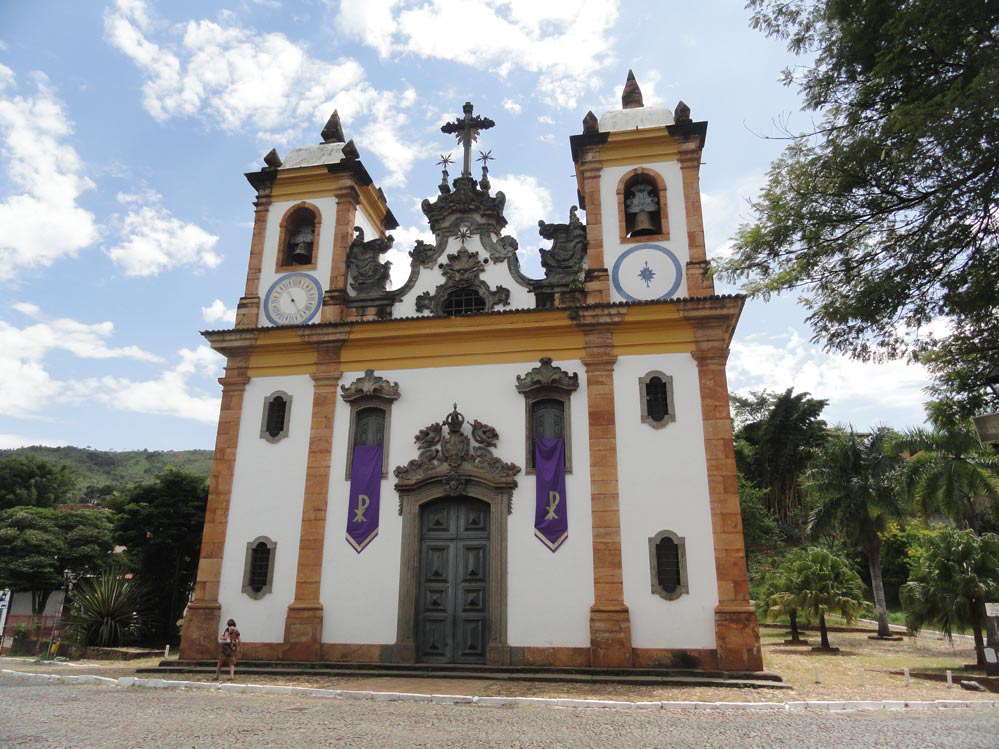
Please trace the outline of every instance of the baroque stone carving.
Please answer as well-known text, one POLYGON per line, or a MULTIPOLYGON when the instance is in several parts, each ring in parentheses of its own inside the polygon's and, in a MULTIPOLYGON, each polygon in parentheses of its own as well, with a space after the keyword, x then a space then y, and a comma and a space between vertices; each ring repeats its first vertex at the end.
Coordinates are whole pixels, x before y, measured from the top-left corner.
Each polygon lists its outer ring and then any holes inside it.
POLYGON ((341 386, 341 396, 345 402, 349 403, 361 398, 370 397, 393 401, 397 400, 400 396, 398 383, 391 382, 380 376, 375 375, 373 369, 367 369, 364 375, 348 385, 341 386))
POLYGON ((572 205, 569 215, 569 222, 565 224, 553 224, 539 221, 539 236, 553 241, 551 249, 540 249, 541 263, 545 270, 545 280, 553 285, 565 285, 574 280, 578 280, 583 271, 583 266, 587 251, 586 228, 577 215, 578 208, 572 205))
POLYGON ((481 220, 496 225, 500 230, 507 225, 503 214, 506 199, 504 193, 498 192, 492 197, 488 191, 479 188, 477 181, 472 176, 460 176, 453 181, 453 190, 439 195, 432 203, 428 198, 421 203, 421 208, 435 234, 448 228, 455 216, 477 217, 481 220))
POLYGON ((542 357, 539 364, 524 375, 518 375, 516 389, 521 393, 528 393, 532 391, 541 389, 548 390, 555 390, 570 393, 578 389, 579 381, 577 372, 570 374, 557 366, 553 365, 553 360, 549 357, 542 357))
POLYGON ((484 302, 484 311, 490 311, 496 306, 509 304, 510 294, 509 290, 502 286, 492 288, 480 278, 485 269, 485 264, 479 257, 479 253, 470 251, 462 246, 456 253, 447 255, 447 262, 438 266, 447 280, 433 292, 424 292, 416 298, 416 311, 420 312, 428 310, 435 314, 444 314, 444 303, 452 292, 462 289, 470 289, 479 294, 484 302))
POLYGON ((354 230, 356 235, 348 249, 347 264, 352 286, 358 296, 383 296, 390 277, 391 261, 381 262, 378 257, 392 247, 395 238, 390 235, 385 239, 378 237, 365 242, 363 229, 355 225, 354 230))
POLYGON ((463 494, 470 470, 497 479, 510 479, 520 472, 520 467, 494 456, 490 448, 495 447, 499 437, 495 428, 476 420, 471 424, 470 435, 464 433, 465 417, 458 411, 456 403, 453 410, 440 422, 429 425, 420 430, 414 439, 419 449, 418 457, 395 469, 394 474, 398 480, 415 481, 433 475, 441 478, 449 494, 463 494))

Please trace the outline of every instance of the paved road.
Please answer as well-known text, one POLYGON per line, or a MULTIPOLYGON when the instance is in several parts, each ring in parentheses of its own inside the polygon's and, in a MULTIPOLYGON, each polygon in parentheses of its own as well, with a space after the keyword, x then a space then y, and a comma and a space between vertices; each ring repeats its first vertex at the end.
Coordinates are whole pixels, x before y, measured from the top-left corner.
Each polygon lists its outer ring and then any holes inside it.
POLYGON ((999 743, 999 710, 942 710, 906 713, 890 711, 824 714, 819 712, 683 712, 550 708, 493 708, 474 706, 368 702, 268 695, 246 695, 62 685, 28 685, 0 676, 0 747, 98 747, 110 749, 129 747, 240 749, 244 747, 477 747, 527 748, 532 747, 639 747, 646 749, 665 747, 836 747, 892 747, 979 747, 994 749, 999 743))

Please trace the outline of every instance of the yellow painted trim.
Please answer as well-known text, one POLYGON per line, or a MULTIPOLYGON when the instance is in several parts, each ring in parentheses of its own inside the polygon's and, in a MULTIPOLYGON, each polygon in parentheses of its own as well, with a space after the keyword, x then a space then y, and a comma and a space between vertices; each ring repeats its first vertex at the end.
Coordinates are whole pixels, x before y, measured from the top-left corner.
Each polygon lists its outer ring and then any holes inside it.
POLYGON ((679 143, 663 128, 644 128, 633 130, 610 133, 607 142, 600 147, 600 157, 603 167, 632 165, 660 161, 668 161, 677 159, 679 154, 679 143))
POLYGON ((324 166, 283 170, 279 172, 272 189, 271 196, 273 202, 307 200, 326 197, 334 197, 336 191, 346 186, 354 186, 359 196, 359 208, 378 233, 384 235, 382 224, 388 210, 387 204, 374 185, 358 186, 349 174, 330 174, 324 166))
MULTIPOLYGON (((341 352, 341 371, 357 371, 372 368, 378 371, 535 362, 542 356, 550 356, 556 360, 581 359, 584 353, 582 331, 570 321, 564 311, 547 310, 492 317, 391 321, 353 326, 341 352)), ((695 347, 695 325, 683 318, 677 306, 631 306, 614 332, 613 349, 618 356, 691 352, 695 347)), ((261 330, 249 364, 249 375, 253 377, 310 374, 316 371, 316 353, 312 346, 301 341, 294 329, 261 330)))

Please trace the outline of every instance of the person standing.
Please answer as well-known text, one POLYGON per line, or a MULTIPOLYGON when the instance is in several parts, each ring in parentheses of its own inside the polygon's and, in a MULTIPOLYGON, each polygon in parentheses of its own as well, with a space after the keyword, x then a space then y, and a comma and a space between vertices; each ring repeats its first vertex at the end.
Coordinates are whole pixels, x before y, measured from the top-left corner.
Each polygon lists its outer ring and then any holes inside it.
POLYGON ((241 654, 241 643, 239 630, 237 629, 235 620, 230 618, 227 622, 227 625, 221 634, 219 656, 216 672, 216 678, 219 679, 223 662, 228 662, 230 673, 230 680, 233 680, 236 660, 238 655, 241 654))

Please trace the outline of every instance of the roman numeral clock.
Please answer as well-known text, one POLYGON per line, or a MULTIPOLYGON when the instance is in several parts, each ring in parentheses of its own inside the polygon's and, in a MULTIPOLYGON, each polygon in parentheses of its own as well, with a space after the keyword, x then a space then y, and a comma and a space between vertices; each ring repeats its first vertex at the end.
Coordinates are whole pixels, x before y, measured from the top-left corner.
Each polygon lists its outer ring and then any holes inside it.
POLYGON ((308 323, 314 318, 319 309, 323 291, 318 281, 310 275, 303 273, 291 273, 283 275, 272 284, 266 295, 264 308, 266 317, 273 325, 295 325, 308 323))

